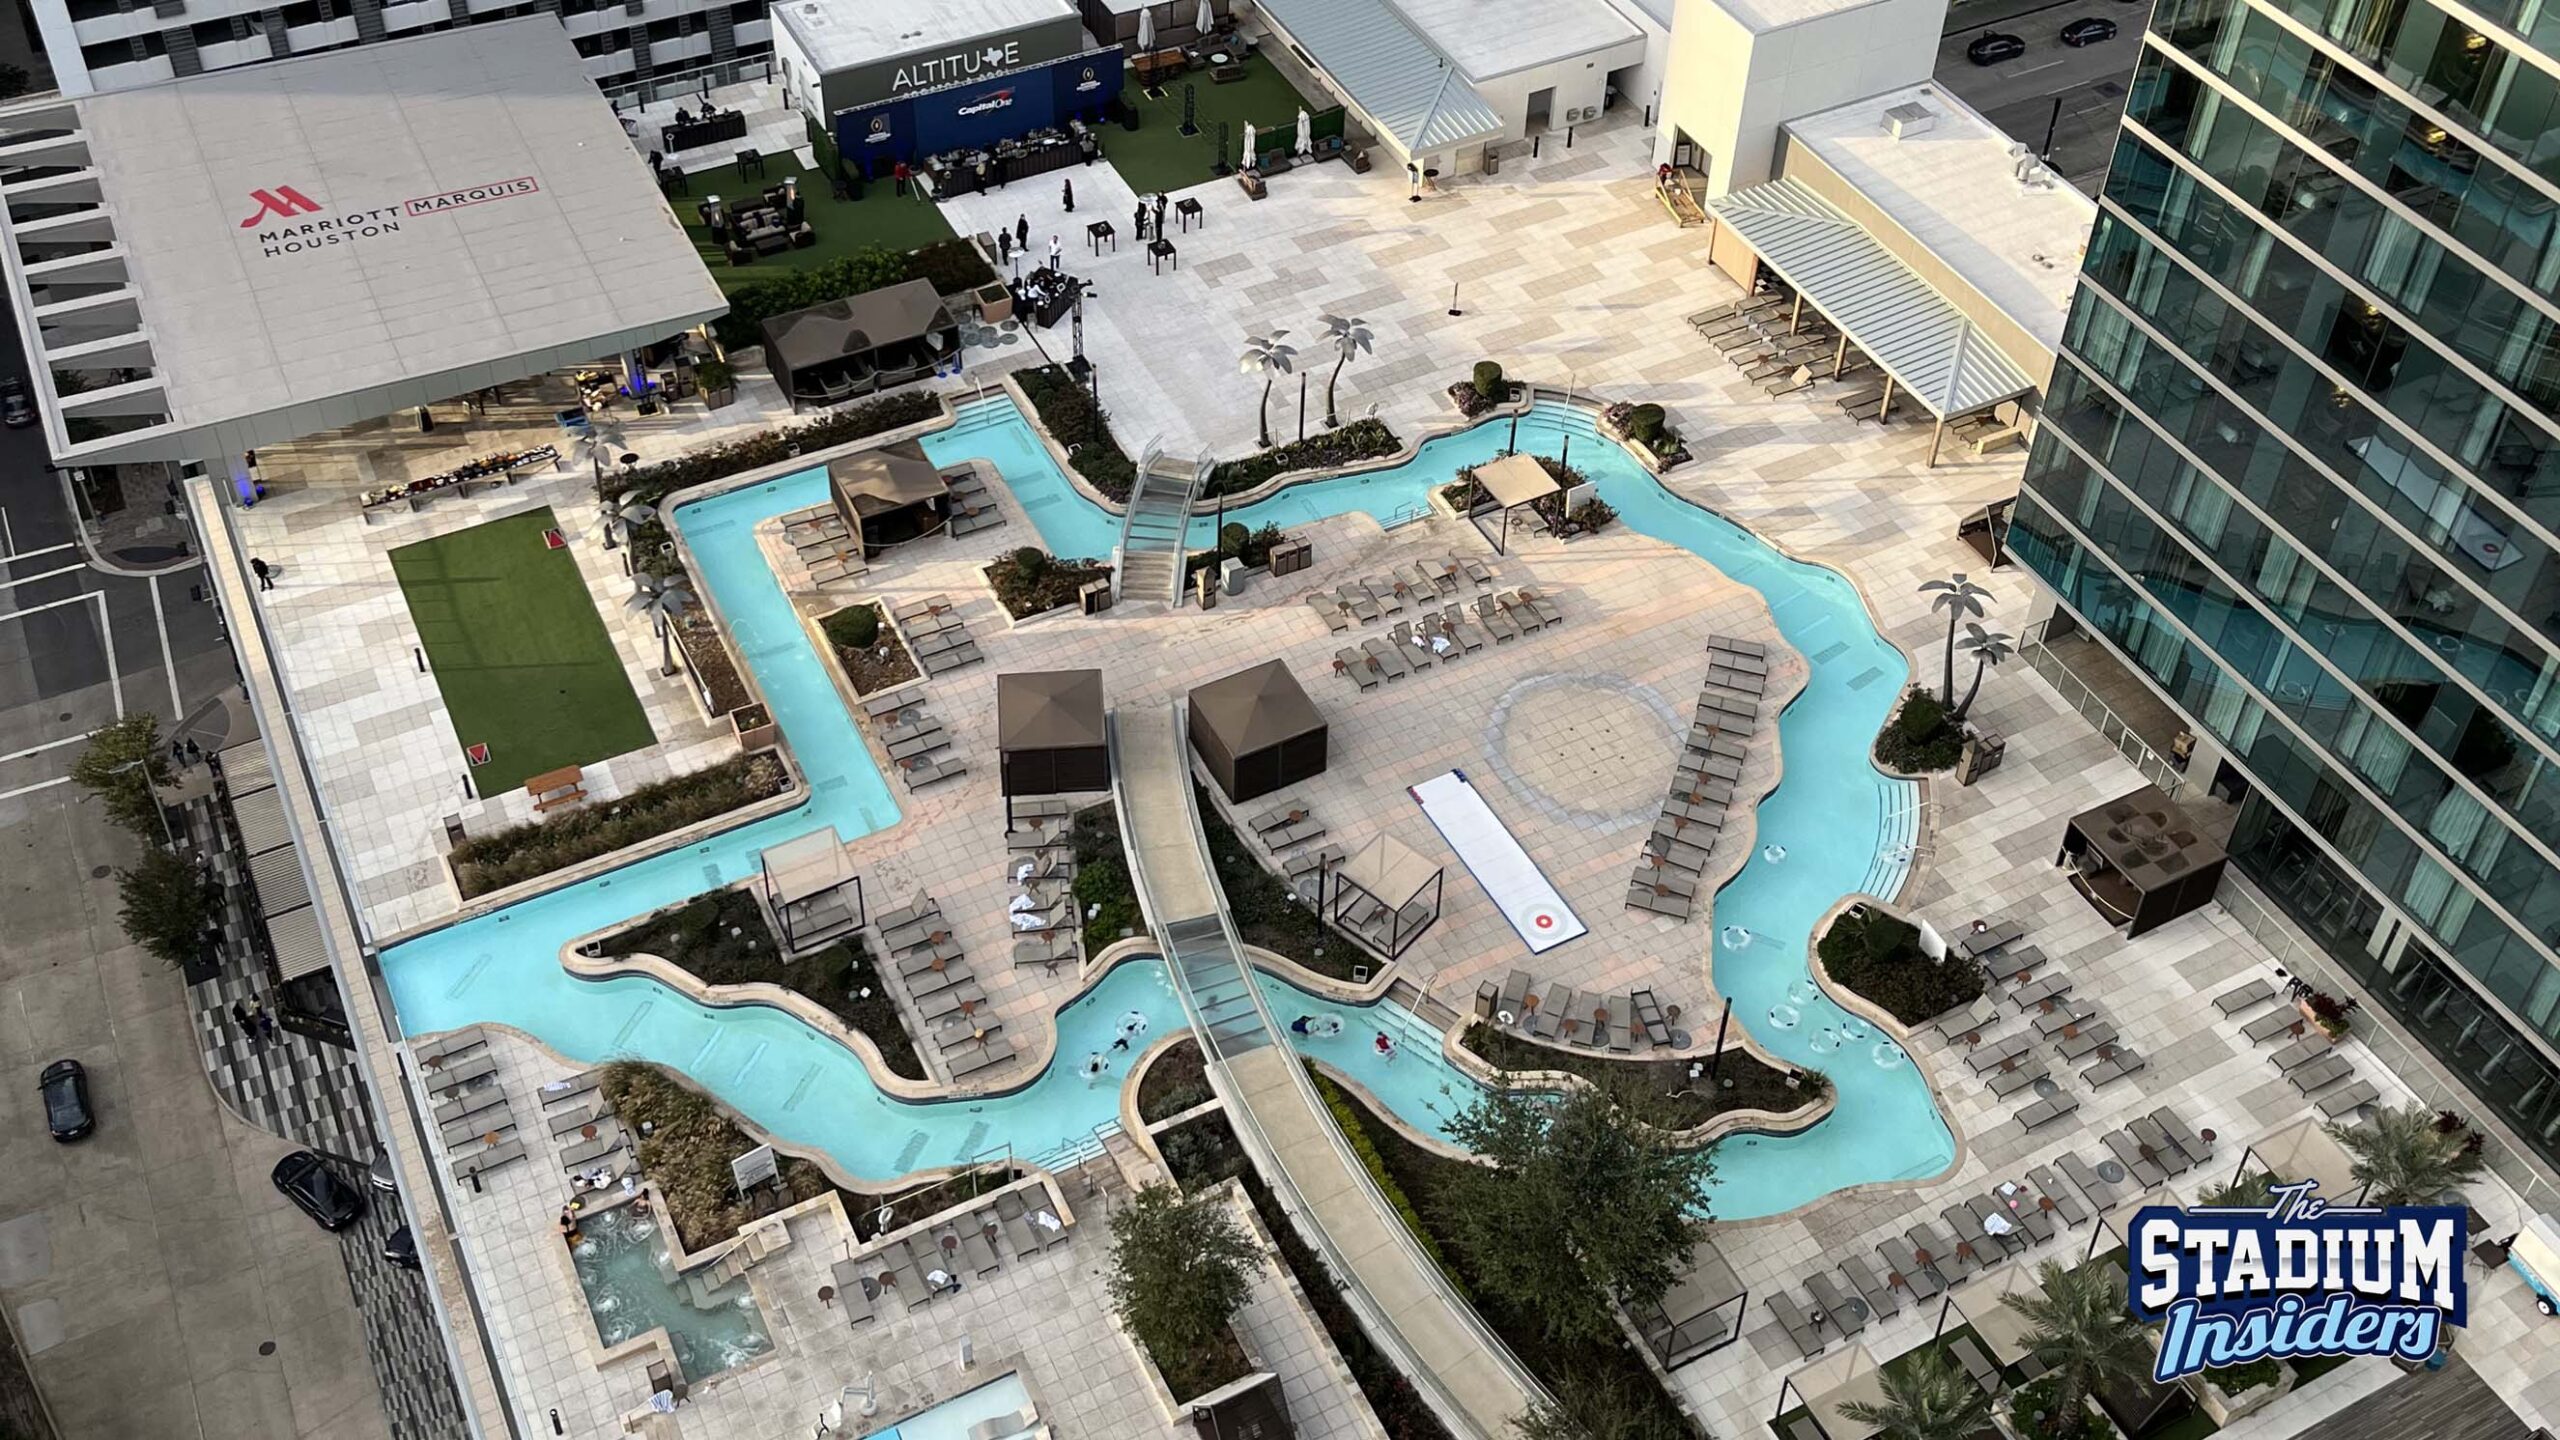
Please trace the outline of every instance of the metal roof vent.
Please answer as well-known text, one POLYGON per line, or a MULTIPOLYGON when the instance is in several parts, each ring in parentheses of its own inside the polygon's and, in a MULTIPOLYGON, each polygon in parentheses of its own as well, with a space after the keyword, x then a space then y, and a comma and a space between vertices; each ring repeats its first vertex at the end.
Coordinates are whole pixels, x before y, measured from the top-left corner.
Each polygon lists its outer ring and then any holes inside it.
POLYGON ((1936 112, 1915 101, 1907 101, 1885 109, 1883 117, 1885 131, 1898 141, 1933 129, 1937 116, 1936 112))

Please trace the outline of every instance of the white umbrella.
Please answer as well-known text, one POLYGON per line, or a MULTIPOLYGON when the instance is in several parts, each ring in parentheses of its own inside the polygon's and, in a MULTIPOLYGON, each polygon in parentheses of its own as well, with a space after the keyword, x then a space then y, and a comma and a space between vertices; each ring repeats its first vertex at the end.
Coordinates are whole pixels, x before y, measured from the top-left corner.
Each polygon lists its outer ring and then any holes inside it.
POLYGON ((1311 115, 1302 107, 1298 111, 1296 123, 1296 140, 1295 153, 1302 157, 1312 157, 1311 115))
POLYGON ((1154 47, 1154 30, 1151 7, 1142 6, 1137 31, 1137 48, 1142 52, 1152 51, 1154 47))
POLYGON ((1241 163, 1244 169, 1254 169, 1256 164, 1256 127, 1248 121, 1243 128, 1243 157, 1241 163))
POLYGON ((1204 36, 1216 28, 1216 18, 1211 0, 1201 0, 1195 15, 1195 28, 1204 36))

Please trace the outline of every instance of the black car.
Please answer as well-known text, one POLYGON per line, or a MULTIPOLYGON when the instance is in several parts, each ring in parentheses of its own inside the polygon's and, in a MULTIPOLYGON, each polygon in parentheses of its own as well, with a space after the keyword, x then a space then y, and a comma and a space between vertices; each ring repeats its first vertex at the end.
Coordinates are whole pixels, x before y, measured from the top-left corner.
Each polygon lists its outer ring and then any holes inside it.
POLYGON ((277 1163, 270 1176, 276 1188, 327 1231, 339 1231, 354 1223, 364 1212, 367 1205, 361 1192, 337 1177, 319 1156, 306 1150, 287 1155, 277 1163))
POLYGON ((86 1085, 85 1068, 76 1060, 64 1059, 52 1063, 40 1073, 40 1089, 50 1133, 59 1142, 75 1141, 91 1134, 95 1127, 95 1116, 86 1085))
POLYGON ((1969 60, 1978 66, 1988 66, 2019 57, 2027 51, 2026 43, 2022 37, 2001 32, 1987 32, 1970 42, 1966 52, 1969 60))
POLYGON ((2112 40, 2118 33, 2117 22, 2101 17, 2085 17, 2066 24, 2059 32, 2059 39, 2064 45, 2077 48, 2112 40))
POLYGON ((16 376, 0 378, 0 423, 10 428, 22 428, 35 423, 36 417, 35 410, 26 394, 23 381, 16 376))
POLYGON ((414 1270, 420 1269, 420 1259, 412 1229, 406 1224, 391 1233, 384 1241, 381 1252, 383 1258, 394 1264, 414 1270))

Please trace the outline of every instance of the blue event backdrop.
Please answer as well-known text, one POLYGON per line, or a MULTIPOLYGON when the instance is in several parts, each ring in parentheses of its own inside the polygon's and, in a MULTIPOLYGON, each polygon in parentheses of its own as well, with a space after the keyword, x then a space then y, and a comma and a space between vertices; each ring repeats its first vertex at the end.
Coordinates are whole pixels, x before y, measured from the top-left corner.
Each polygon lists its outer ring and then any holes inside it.
POLYGON ((1118 47, 1106 47, 991 77, 881 101, 839 112, 834 120, 839 155, 874 175, 899 161, 914 162, 927 155, 985 146, 1044 127, 1062 126, 1071 117, 1099 124, 1102 108, 1119 95, 1123 84, 1123 55, 1118 47))

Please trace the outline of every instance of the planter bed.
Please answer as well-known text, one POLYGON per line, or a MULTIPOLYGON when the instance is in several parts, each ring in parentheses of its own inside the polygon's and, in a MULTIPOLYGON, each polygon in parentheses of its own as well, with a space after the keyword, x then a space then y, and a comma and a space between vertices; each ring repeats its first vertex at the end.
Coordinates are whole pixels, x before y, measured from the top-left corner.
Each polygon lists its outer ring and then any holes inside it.
POLYGON ((1146 926, 1127 865, 1114 807, 1108 801, 1076 813, 1069 833, 1077 868, 1070 888, 1082 914, 1085 953, 1096 956, 1126 933, 1145 934, 1146 926))
POLYGON ((752 698, 733 661, 718 626, 700 606, 686 611, 673 622, 677 645, 708 698, 709 711, 715 719, 750 703, 752 698))
POLYGON ((739 757, 633 791, 625 796, 593 801, 552 819, 533 822, 466 839, 448 857, 461 896, 467 899, 630 847, 784 792, 792 782, 779 756, 768 751, 739 757))
POLYGON ((1013 619, 1020 620, 1079 604, 1082 587, 1096 579, 1108 579, 1113 571, 1107 562, 1088 558, 1067 559, 1051 556, 1035 547, 1023 547, 1002 556, 982 570, 992 591, 1013 619))
POLYGON ((1829 1083, 1817 1073, 1804 1074, 1793 1089, 1786 1084, 1787 1072, 1773 1068, 1738 1048, 1722 1057, 1712 1089, 1706 1079, 1690 1080, 1687 1070, 1697 1057, 1657 1060, 1617 1058, 1557 1048, 1473 1020, 1460 1037, 1459 1045, 1499 1071, 1514 1073, 1542 1070, 1568 1072, 1605 1087, 1631 1083, 1664 1100, 1667 1122, 1685 1131, 1705 1124, 1719 1115, 1738 1110, 1759 1110, 1782 1115, 1814 1103, 1827 1093, 1829 1083))
POLYGON ((1090 486, 1116 504, 1126 504, 1134 488, 1136 468, 1111 433, 1108 423, 1094 407, 1090 394, 1056 365, 1015 371, 1013 377, 1052 439, 1068 453, 1070 465, 1090 486))
POLYGON ((1946 709, 1935 696, 1916 686, 1906 691, 1891 718, 1886 722, 1873 746, 1874 758, 1887 768, 1908 775, 1921 775, 1950 770, 1960 761, 1964 740, 1961 728, 1947 718, 1946 709))
POLYGON ((1385 964, 1319 917, 1237 834, 1204 788, 1195 786, 1195 801, 1215 871, 1226 897, 1242 943, 1276 953, 1328 978, 1349 981, 1353 965, 1365 965, 1374 972, 1385 964))
POLYGON ((897 1010, 859 936, 785 962, 760 906, 750 891, 732 888, 710 894, 599 941, 600 954, 618 957, 643 952, 669 961, 708 985, 768 983, 805 996, 872 1041, 892 1074, 922 1081, 927 1076, 897 1010))
POLYGON ((1244 460, 1216 464, 1200 492, 1203 498, 1247 492, 1275 477, 1295 471, 1335 469, 1398 454, 1403 446, 1390 428, 1374 418, 1358 420, 1326 432, 1281 445, 1244 460))
POLYGON ((1150 1123, 1168 1119, 1215 1097, 1207 1079, 1203 1058, 1196 1041, 1185 1038, 1163 1052, 1150 1063, 1139 1088, 1138 1107, 1141 1118, 1150 1123))
POLYGON ((774 1211, 823 1194, 834 1187, 816 1164, 796 1157, 780 1157, 778 1186, 757 1188, 751 1200, 735 1199, 729 1161, 758 1143, 738 1127, 714 1100, 681 1084, 656 1065, 623 1060, 606 1066, 598 1087, 626 1131, 635 1139, 637 1164, 660 1189, 683 1250, 695 1253, 733 1237, 738 1228, 774 1211))
POLYGON ((920 672, 900 637, 885 624, 878 623, 878 607, 864 602, 836 612, 819 622, 840 667, 857 695, 870 696, 920 678, 920 672), (873 641, 866 647, 853 643, 860 623, 854 618, 858 611, 872 616, 873 641))
POLYGON ((634 495, 652 505, 676 490, 785 462, 793 457, 937 419, 945 413, 939 394, 926 390, 914 390, 867 400, 816 416, 802 423, 765 431, 694 451, 679 458, 637 468, 628 476, 607 474, 602 487, 605 494, 634 495))
POLYGON ((1917 927, 1868 904, 1844 910, 1825 931, 1816 946, 1827 977, 1884 1009, 1906 1027, 1921 1024, 1980 998, 1985 988, 1985 973, 1980 963, 1951 952, 1943 962, 1931 962, 1919 948, 1917 927))

